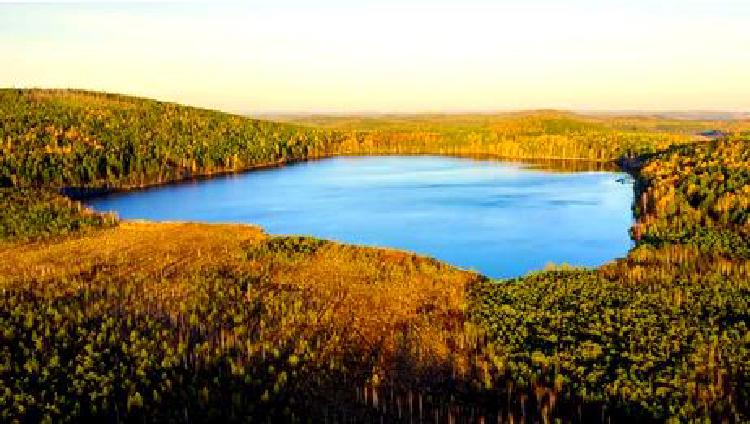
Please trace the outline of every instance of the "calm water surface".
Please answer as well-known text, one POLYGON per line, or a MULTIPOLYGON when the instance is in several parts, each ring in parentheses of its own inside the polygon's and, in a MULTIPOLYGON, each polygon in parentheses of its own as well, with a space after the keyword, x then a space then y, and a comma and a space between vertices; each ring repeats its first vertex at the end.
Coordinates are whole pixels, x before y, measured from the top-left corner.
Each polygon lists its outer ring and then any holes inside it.
POLYGON ((494 277, 518 276, 543 267, 549 262, 588 266, 596 266, 625 254, 631 246, 628 230, 632 222, 633 189, 626 174, 615 172, 550 172, 519 163, 426 156, 408 157, 345 157, 322 160, 134 192, 115 194, 88 200, 89 205, 100 211, 115 211, 124 219, 175 220, 252 223, 262 225, 269 233, 309 235, 348 242, 410 250, 494 277))

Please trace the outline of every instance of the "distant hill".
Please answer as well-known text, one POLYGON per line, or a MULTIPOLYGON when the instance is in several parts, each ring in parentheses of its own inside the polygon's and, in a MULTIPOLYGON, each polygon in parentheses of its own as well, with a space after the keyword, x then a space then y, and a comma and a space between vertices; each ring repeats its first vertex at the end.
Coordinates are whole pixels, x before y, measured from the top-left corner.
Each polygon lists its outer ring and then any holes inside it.
POLYGON ((694 121, 727 121, 750 120, 750 112, 724 111, 640 111, 625 110, 621 111, 581 111, 582 114, 598 116, 632 116, 651 117, 665 119, 670 119, 694 121))
POLYGON ((314 158, 346 154, 422 154, 483 155, 521 159, 565 159, 607 161, 656 151, 668 146, 692 141, 700 132, 715 131, 731 134, 750 127, 738 121, 692 121, 650 116, 595 116, 555 110, 542 110, 487 114, 428 114, 357 116, 278 116, 271 121, 136 97, 79 90, 0 89, 0 186, 78 188, 89 190, 127 189, 314 158))
POLYGON ((291 161, 328 154, 330 141, 327 132, 233 115, 216 111, 122 95, 76 90, 29 90, 1 89, 0 94, 0 136, 2 152, 0 159, 0 186, 112 187, 119 188, 138 187, 212 174, 237 171, 257 166, 291 161))

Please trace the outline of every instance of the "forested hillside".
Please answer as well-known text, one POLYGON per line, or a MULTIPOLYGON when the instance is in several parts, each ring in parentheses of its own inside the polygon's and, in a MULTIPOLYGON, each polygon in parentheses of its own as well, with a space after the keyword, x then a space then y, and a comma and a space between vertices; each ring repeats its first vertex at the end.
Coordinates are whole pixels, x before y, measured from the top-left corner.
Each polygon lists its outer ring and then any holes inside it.
POLYGON ((671 149, 661 154, 642 170, 643 177, 649 181, 649 188, 638 200, 638 207, 643 216, 633 230, 635 239, 658 246, 665 243, 691 244, 706 252, 720 253, 731 257, 746 258, 750 256, 750 151, 747 141, 738 138, 727 141, 689 145, 671 149))
POLYGON ((39 187, 133 188, 213 174, 339 154, 423 154, 488 155, 511 158, 615 160, 620 157, 653 152, 674 144, 693 140, 691 129, 710 128, 705 124, 690 124, 686 129, 664 124, 664 128, 645 123, 605 122, 561 112, 544 112, 515 115, 448 117, 407 117, 352 121, 344 119, 313 121, 321 126, 275 123, 207 110, 119 95, 70 90, 5 90, 0 90, 0 137, 2 152, 0 159, 0 186, 39 187))
POLYGON ((516 385, 539 387, 545 396, 556 397, 571 392, 603 404, 617 417, 627 416, 661 420, 671 416, 683 420, 705 417, 714 420, 748 420, 750 392, 750 266, 748 203, 750 196, 748 174, 750 167, 750 141, 724 140, 670 149, 651 158, 641 173, 644 186, 638 202, 638 221, 633 230, 638 245, 626 257, 593 271, 549 272, 504 283, 486 282, 472 286, 472 315, 487 331, 491 362, 487 378, 499 378, 502 385, 510 375, 516 385))
POLYGON ((694 134, 702 129, 713 128, 716 123, 700 122, 683 122, 630 118, 601 119, 557 111, 537 111, 494 115, 418 115, 414 116, 287 118, 290 122, 334 130, 346 135, 343 151, 352 153, 383 154, 442 154, 476 156, 490 156, 521 159, 571 159, 595 161, 609 161, 624 157, 633 157, 661 150, 669 146, 694 140, 694 134))
POLYGON ((632 118, 590 118, 555 112, 496 116, 391 118, 303 122, 306 126, 278 124, 131 97, 73 91, 4 91, 0 95, 3 148, 0 229, 0 420, 4 421, 258 421, 547 421, 581 422, 695 420, 738 422, 750 420, 750 147, 744 122, 722 124, 729 137, 709 142, 693 135, 715 124, 632 118), (635 247, 627 256, 597 269, 543 272, 507 281, 495 281, 413 254, 297 237, 271 237, 252 226, 116 222, 114 217, 96 214, 56 192, 60 188, 126 188, 313 157, 350 153, 419 153, 614 160, 624 157, 637 168, 635 247))
POLYGON ((0 185, 9 186, 98 187, 128 188, 168 182, 203 175, 240 170, 330 154, 335 150, 330 133, 288 125, 250 119, 218 112, 143 99, 110 94, 65 90, 5 90, 0 90, 0 139, 2 146, 0 161, 0 185))

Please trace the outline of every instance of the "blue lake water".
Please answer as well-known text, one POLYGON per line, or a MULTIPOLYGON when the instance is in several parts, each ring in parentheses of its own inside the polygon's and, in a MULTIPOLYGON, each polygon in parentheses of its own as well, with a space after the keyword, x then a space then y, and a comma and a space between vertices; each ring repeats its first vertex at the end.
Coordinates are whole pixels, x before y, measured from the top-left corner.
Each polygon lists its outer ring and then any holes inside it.
POLYGON ((626 173, 616 172, 561 172, 544 170, 522 163, 426 156, 377 156, 373 157, 342 157, 300 163, 287 166, 94 198, 86 202, 96 210, 117 212, 123 219, 174 220, 250 223, 260 225, 272 234, 301 234, 353 243, 409 250, 493 277, 512 277, 543 268, 548 263, 567 263, 579 266, 596 266, 625 255, 632 244, 628 234, 632 221, 633 188, 626 173))

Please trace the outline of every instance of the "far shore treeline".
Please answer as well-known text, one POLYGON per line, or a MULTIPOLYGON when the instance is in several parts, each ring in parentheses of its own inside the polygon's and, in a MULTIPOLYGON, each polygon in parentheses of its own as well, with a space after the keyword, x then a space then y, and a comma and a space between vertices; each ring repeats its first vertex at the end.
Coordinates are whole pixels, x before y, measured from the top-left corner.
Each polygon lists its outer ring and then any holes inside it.
POLYGON ((522 159, 579 159, 607 161, 654 152, 670 145, 688 141, 692 138, 691 128, 681 128, 674 122, 653 122, 649 119, 593 119, 560 112, 525 113, 493 116, 419 117, 401 122, 398 118, 382 122, 363 119, 328 118, 315 128, 305 121, 295 124, 283 124, 133 97, 73 90, 6 90, 0 90, 2 158, 0 162, 0 185, 17 187, 97 187, 130 188, 163 183, 194 177, 338 154, 385 154, 398 153, 421 154, 484 155, 522 159))
POLYGON ((128 96, 73 90, 2 90, 0 97, 0 421, 59 422, 351 421, 547 421, 580 422, 699 420, 743 422, 750 416, 750 121, 689 121, 652 117, 590 117, 555 110, 489 115, 428 115, 368 117, 301 117, 278 123, 128 96), (541 271, 518 279, 497 281, 410 253, 346 245, 304 237, 270 236, 253 226, 124 222, 89 210, 66 195, 135 188, 322 157, 360 154, 434 154, 541 160, 591 161, 624 165, 635 176, 633 248, 627 256, 595 269, 541 271))

